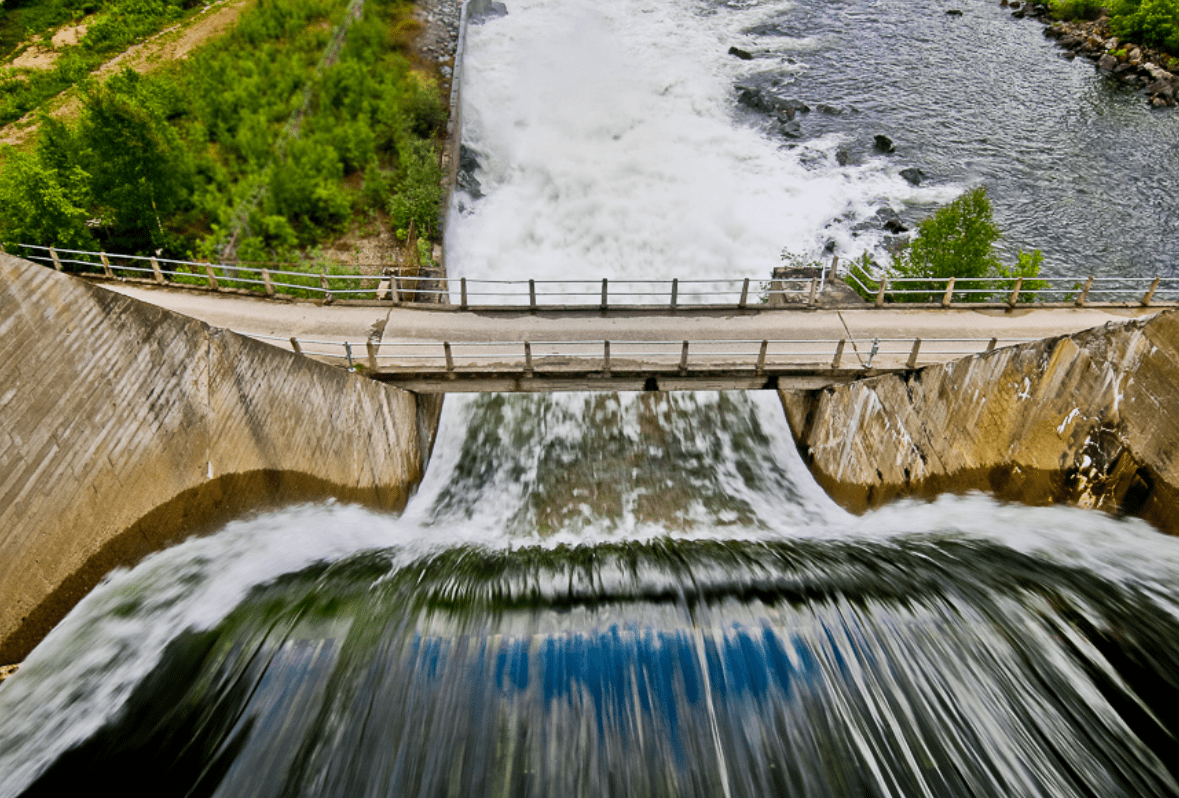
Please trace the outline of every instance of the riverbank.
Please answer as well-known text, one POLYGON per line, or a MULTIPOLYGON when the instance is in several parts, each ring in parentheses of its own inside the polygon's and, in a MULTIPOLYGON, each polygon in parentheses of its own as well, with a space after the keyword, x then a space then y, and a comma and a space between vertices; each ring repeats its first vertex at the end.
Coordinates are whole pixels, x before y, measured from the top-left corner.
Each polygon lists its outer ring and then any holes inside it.
POLYGON ((1068 21, 1052 20, 1047 5, 1001 0, 1000 6, 1012 8, 1015 18, 1033 17, 1045 24, 1044 36, 1056 40, 1068 58, 1084 57, 1094 62, 1101 71, 1126 84, 1142 90, 1148 103, 1155 108, 1174 107, 1179 97, 1179 59, 1161 50, 1115 36, 1111 29, 1109 17, 1104 14, 1095 20, 1076 20, 1068 21))

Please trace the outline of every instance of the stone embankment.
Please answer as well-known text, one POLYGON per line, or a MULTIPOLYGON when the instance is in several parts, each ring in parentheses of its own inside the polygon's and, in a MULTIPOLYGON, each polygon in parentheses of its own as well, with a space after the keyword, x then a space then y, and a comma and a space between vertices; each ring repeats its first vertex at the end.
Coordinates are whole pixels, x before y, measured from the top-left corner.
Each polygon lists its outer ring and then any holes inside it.
POLYGON ((1179 98, 1179 60, 1161 51, 1117 38, 1110 29, 1108 17, 1103 16, 1096 20, 1052 21, 1048 18, 1048 7, 1041 3, 1001 1, 1001 5, 1013 7, 1015 17, 1034 16, 1046 23, 1045 36, 1055 39, 1069 57, 1085 57, 1095 62, 1100 70, 1143 91, 1149 103, 1156 108, 1174 106, 1179 98))
POLYGON ((297 501, 333 497, 396 510, 402 508, 423 474, 440 409, 438 400, 413 395, 133 299, 0 252, 0 458, 0 664, 19 661, 107 571, 248 511, 297 501))
POLYGON ((984 491, 1001 499, 1033 504, 1064 503, 1142 517, 1170 534, 1179 533, 1179 316, 1173 310, 1146 320, 1112 324, 1071 335, 1004 349, 895 376, 884 376, 821 391, 780 394, 797 446, 818 481, 842 506, 859 513, 900 497, 930 498, 942 492, 984 491))

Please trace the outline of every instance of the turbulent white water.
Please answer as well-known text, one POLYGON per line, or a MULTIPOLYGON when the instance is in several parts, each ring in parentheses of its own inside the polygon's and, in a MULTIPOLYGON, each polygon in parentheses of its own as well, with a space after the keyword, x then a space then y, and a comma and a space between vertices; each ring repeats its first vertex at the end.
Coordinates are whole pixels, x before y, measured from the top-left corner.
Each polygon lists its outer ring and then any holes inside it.
MULTIPOLYGON (((865 250, 879 239, 871 234, 852 240, 851 229, 884 205, 910 200, 943 201, 957 194, 956 187, 914 188, 896 174, 900 167, 878 158, 847 167, 837 165, 834 152, 843 138, 834 134, 793 149, 743 117, 733 103, 733 82, 764 67, 725 54, 742 29, 791 7, 787 4, 756 4, 719 13, 703 4, 629 0, 612 2, 526 0, 510 4, 509 15, 470 29, 464 72, 464 139, 482 158, 478 173, 486 198, 455 197, 463 212, 450 214, 448 264, 453 276, 544 279, 603 278, 654 279, 768 276, 783 249, 816 255, 829 239, 846 255, 865 250)), ((805 55, 809 42, 801 39, 792 48, 805 55)))

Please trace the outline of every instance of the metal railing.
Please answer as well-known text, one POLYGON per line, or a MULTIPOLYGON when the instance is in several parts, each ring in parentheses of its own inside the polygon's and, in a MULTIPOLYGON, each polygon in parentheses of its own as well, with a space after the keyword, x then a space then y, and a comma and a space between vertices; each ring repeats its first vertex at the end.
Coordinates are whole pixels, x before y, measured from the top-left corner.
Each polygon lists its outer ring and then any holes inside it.
POLYGON ((674 310, 681 306, 738 308, 814 304, 821 286, 818 278, 659 280, 489 280, 389 273, 379 275, 331 274, 324 270, 306 271, 241 264, 217 264, 143 256, 120 255, 22 244, 30 259, 63 270, 87 272, 112 279, 139 280, 160 285, 196 287, 218 291, 248 292, 262 296, 386 301, 396 305, 437 304, 444 295, 455 308, 537 309, 574 307, 590 309, 667 307, 674 310))
POLYGON ((1000 305, 1012 308, 1034 303, 1083 307, 1091 305, 1125 305, 1149 307, 1179 304, 1179 277, 1087 277, 947 278, 903 277, 883 276, 865 281, 850 271, 840 276, 862 296, 873 297, 872 304, 878 308, 888 304, 920 304, 947 307, 955 305, 976 306, 982 304, 1000 305))
MULTIPOLYGON (((580 279, 558 280, 486 280, 445 277, 428 273, 399 274, 387 269, 380 275, 332 274, 323 267, 300 270, 292 264, 274 264, 275 268, 248 264, 216 264, 144 256, 122 255, 21 244, 30 259, 58 269, 91 273, 109 278, 282 298, 308 298, 324 300, 374 300, 399 305, 436 306, 445 299, 453 309, 490 308, 507 310, 665 308, 784 308, 815 305, 827 282, 825 268, 821 277, 756 279, 750 278, 643 280, 580 279)), ((1130 277, 934 278, 882 276, 874 279, 840 268, 842 279, 874 307, 1017 307, 1034 304, 1042 306, 1167 306, 1179 304, 1179 277, 1130 277)))
POLYGON ((403 370, 419 373, 433 372, 440 376, 465 371, 519 372, 525 376, 539 372, 599 371, 607 375, 613 369, 655 369, 685 374, 701 370, 752 370, 757 373, 780 369, 845 370, 905 370, 989 352, 999 347, 1040 340, 1036 338, 881 338, 641 341, 629 340, 501 341, 398 340, 360 343, 282 337, 239 333, 245 336, 278 345, 300 354, 339 361, 354 369, 388 372, 403 370))

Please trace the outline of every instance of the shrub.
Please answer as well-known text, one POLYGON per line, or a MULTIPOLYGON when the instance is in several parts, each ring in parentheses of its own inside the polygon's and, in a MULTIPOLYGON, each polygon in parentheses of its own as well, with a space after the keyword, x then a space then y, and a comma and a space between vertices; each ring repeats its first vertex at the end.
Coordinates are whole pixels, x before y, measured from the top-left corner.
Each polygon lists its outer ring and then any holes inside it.
POLYGON ((441 184, 442 172, 432 145, 426 141, 410 141, 399 151, 402 170, 402 179, 397 192, 390 203, 389 212, 395 228, 408 228, 411 220, 415 223, 418 235, 433 239, 438 233, 441 205, 445 192, 441 184))
POLYGON ((1064 20, 1087 19, 1096 19, 1107 0, 1049 0, 1049 7, 1053 18, 1064 20))
POLYGON ((1118 36, 1173 52, 1179 52, 1179 0, 1113 0, 1111 7, 1110 27, 1118 36))
POLYGON ((94 240, 86 225, 85 205, 88 199, 88 175, 76 166, 68 167, 61 174, 42 161, 38 154, 20 153, 8 146, 5 150, 5 165, 0 174, 0 208, 5 209, 0 216, 0 242, 9 248, 21 243, 88 249, 94 240))

